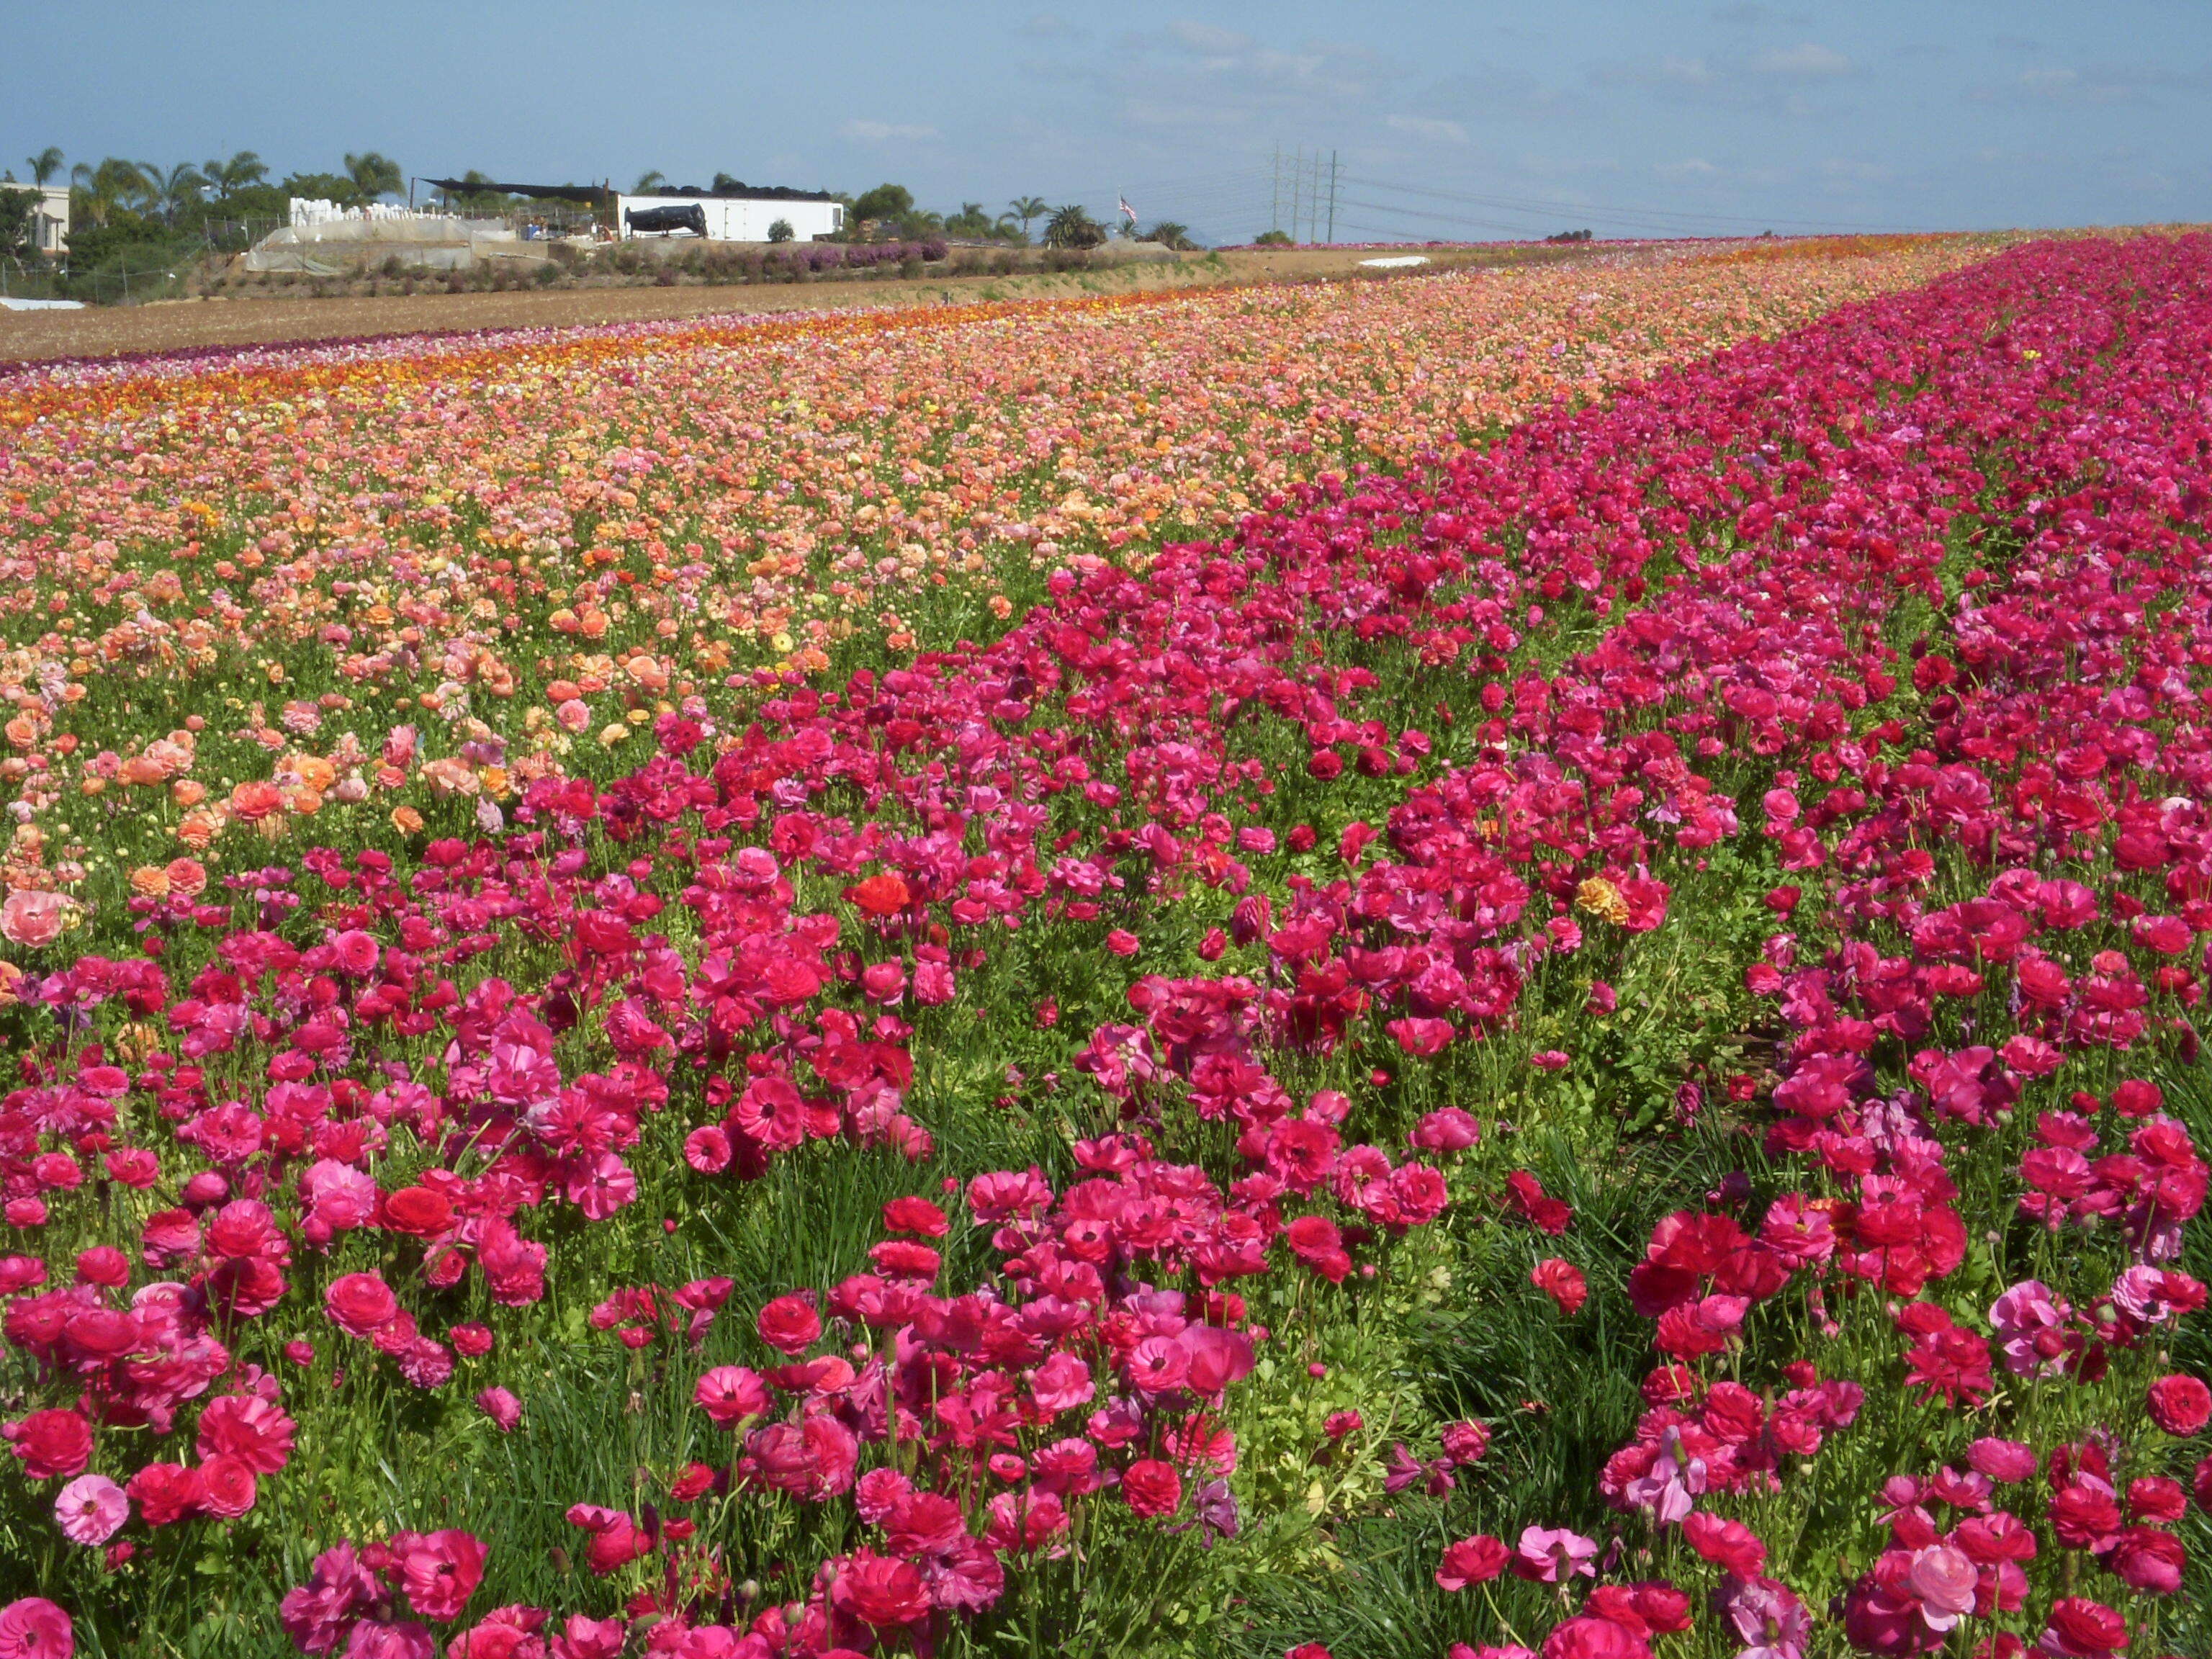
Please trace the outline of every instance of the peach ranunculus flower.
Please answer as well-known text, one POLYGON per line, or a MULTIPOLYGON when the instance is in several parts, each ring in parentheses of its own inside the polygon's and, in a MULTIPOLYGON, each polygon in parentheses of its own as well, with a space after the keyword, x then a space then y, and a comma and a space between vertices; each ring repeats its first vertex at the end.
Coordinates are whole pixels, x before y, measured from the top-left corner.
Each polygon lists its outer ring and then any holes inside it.
POLYGON ((158 900, 167 897, 172 887, 168 872, 161 866, 147 865, 136 867, 131 872, 130 881, 133 892, 141 896, 158 900))
POLYGON ((181 857, 170 860, 165 870, 171 890, 187 896, 196 896, 204 890, 209 879, 209 873, 204 866, 196 860, 181 857))
POLYGON ((480 782, 477 774, 468 763, 455 757, 444 757, 428 763, 422 769, 422 775, 434 794, 442 799, 475 796, 479 791, 480 782))
POLYGON ((28 890, 12 892, 0 908, 0 933, 11 944, 27 948, 42 948, 57 939, 69 922, 75 903, 62 895, 49 891, 28 890))
POLYGON ((179 779, 171 784, 171 799, 178 808, 188 810, 197 806, 205 799, 208 792, 205 785, 198 781, 191 779, 179 779))
POLYGON ((197 811, 187 814, 179 825, 177 834, 185 844, 197 849, 204 849, 212 843, 222 827, 222 819, 212 811, 197 811))

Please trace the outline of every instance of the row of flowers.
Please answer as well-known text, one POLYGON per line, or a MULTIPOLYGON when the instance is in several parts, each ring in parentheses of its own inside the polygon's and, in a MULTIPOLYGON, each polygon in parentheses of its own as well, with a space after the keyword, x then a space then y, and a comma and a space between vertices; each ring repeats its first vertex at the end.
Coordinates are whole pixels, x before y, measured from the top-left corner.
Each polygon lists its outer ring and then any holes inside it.
MULTIPOLYGON (((794 1654, 918 1644, 991 1607, 1110 1503, 1128 1523, 1236 1531, 1234 1401, 1267 1342, 1235 1285, 1288 1273, 1351 1283, 1458 1199, 1491 1200, 1553 1243, 1535 1276, 1565 1319, 1589 1296, 1573 1213, 1528 1174, 1476 1183, 1477 1115, 1451 1108, 1392 1125, 1387 1097, 1285 1086, 1293 1066, 1502 1042, 1565 988, 1586 1030, 1611 1017, 1614 990, 1581 963, 1670 927, 1670 879, 1724 848, 1772 862, 1777 927, 1745 975, 1782 1033, 1767 1139, 1774 1170, 1668 1216, 1621 1287, 1656 1337, 1646 1416, 1592 1497, 1622 1516, 1614 1546, 1538 1516, 1514 1547, 1480 1533, 1443 1552, 1437 1585, 1607 1577, 1540 1642, 1548 1659, 1624 1659, 1693 1622, 1688 1589, 1612 1568, 1683 1546, 1749 1650, 1797 1658, 1832 1587, 1865 1651, 1930 1651, 1965 1621, 1990 1652, 2106 1653, 2129 1634, 2118 1602, 2173 1592, 2183 1489, 2156 1435, 2194 1435, 2212 1398, 2155 1364, 2159 1342, 2204 1293, 2172 1264, 2206 1170, 2148 1072, 2191 1051, 2200 848, 2190 787, 2196 555, 2180 526, 2200 480, 2205 246, 2150 240, 2033 249, 1522 429, 1434 474, 1326 484, 1222 543, 1170 548, 1146 571, 1066 571, 998 641, 822 690, 768 674, 743 732, 672 708, 653 722, 659 757, 609 787, 541 776, 491 832, 431 842, 417 860, 317 849, 291 868, 165 871, 131 901, 147 953, 33 960, 13 994, 54 1023, 5 1114, 9 1223, 33 1238, 99 1233, 119 1192, 131 1236, 6 1259, 7 1334, 55 1402, 8 1425, 27 1478, 57 1482, 66 1535, 127 1553, 125 1525, 239 1516, 288 1464, 301 1387, 235 1358, 237 1334, 318 1302, 331 1328, 430 1391, 497 1342, 490 1327, 433 1317, 472 1291, 517 1310, 544 1297, 554 1213, 623 1227, 644 1183, 756 1182, 814 1142, 934 1154, 912 1057, 1023 926, 1097 944, 1128 1012, 1079 1035, 1072 1068, 1116 1126, 1073 1146, 1077 1180, 1005 1169, 966 1182, 963 1227, 1000 1259, 967 1289, 940 1292, 953 1217, 921 1197, 888 1207, 866 1270, 755 1309, 752 1359, 700 1372, 696 1409, 733 1437, 727 1458, 684 1474, 685 1503, 834 1506, 872 1531, 742 1630, 716 1615, 734 1571, 715 1526, 582 1503, 569 1514, 593 1571, 631 1573, 653 1651, 794 1654), (1838 1586, 1810 1547, 1769 1559, 1783 1473, 1936 1401, 1960 1415, 1920 1437, 1951 1464, 1895 1470, 1837 1543, 1887 1538, 1838 1586), (1979 1232, 1998 1262, 2036 1260, 1990 1306, 1955 1288, 1979 1232), (1460 677, 1433 721, 1389 689, 1393 662, 1460 677), (678 1113, 685 1172, 635 1169, 648 1116, 678 1113), (2105 1601, 2030 1577, 2069 1550, 2095 1562, 2105 1601), (1571 625, 1595 641, 1547 673, 1532 649, 1571 625), (1165 949, 1191 911, 1212 917, 1189 961, 1165 949), (191 1419, 194 1462, 143 1456, 191 1419), (2043 1481, 2039 1525, 1996 1488, 2043 1481)), ((286 1609, 306 1650, 422 1651, 484 1577, 483 1547, 457 1529, 331 1549, 286 1609)), ((592 1323, 635 1349, 704 1341, 732 1285, 611 1285, 592 1323)), ((623 1621, 506 1607, 452 1638, 454 1652, 621 1652, 623 1621)), ((1449 1504, 1488 1431, 1465 1423, 1389 1474, 1449 1504)), ((516 1397, 495 1386, 473 1407, 513 1429, 516 1397)))

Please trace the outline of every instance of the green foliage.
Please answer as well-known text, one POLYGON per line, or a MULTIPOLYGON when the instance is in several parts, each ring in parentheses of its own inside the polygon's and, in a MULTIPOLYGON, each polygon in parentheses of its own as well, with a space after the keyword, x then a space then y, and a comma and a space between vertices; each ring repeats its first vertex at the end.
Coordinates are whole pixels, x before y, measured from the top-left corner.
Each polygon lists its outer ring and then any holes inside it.
POLYGON ((768 239, 770 243, 778 244, 793 241, 795 234, 794 229, 788 219, 778 218, 770 224, 768 232, 768 239))
POLYGON ((1106 240, 1107 231, 1089 216, 1087 210, 1080 204, 1066 204, 1053 210, 1042 238, 1048 247, 1070 250, 1093 248, 1106 240))
POLYGON ((885 182, 863 193, 852 204, 851 217, 859 221, 884 221, 902 218, 914 211, 915 199, 911 191, 903 185, 885 182))
POLYGON ((18 257, 31 249, 34 221, 39 198, 34 191, 0 185, 0 255, 18 257))
POLYGON ((1289 234, 1279 229, 1270 229, 1253 238, 1255 246, 1291 246, 1292 240, 1289 234))

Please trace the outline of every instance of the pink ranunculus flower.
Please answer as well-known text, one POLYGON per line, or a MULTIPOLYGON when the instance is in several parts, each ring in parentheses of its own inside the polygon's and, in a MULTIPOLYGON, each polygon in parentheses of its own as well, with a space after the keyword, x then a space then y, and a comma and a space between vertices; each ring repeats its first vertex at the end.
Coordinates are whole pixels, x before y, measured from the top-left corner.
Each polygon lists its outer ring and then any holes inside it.
POLYGON ((95 1473, 78 1476, 62 1489, 56 1500, 56 1513, 62 1533, 72 1541, 88 1547, 106 1543, 127 1522, 131 1504, 122 1487, 110 1478, 95 1473))
POLYGON ((1594 1577, 1596 1570, 1593 1564, 1599 1549, 1595 1540, 1565 1528, 1545 1528, 1532 1524, 1522 1530, 1510 1568, 1517 1577, 1547 1583, 1559 1583, 1577 1576, 1594 1577))
POLYGON ((75 908, 73 902, 59 893, 40 890, 20 890, 10 894, 0 906, 0 934, 9 943, 26 948, 44 948, 59 937, 75 908))
POLYGON ((1961 1551, 1941 1543, 1915 1552, 1906 1575, 1911 1588, 1922 1604, 1922 1616, 1931 1630, 1948 1631, 1973 1609, 1978 1582, 1976 1565, 1961 1551))

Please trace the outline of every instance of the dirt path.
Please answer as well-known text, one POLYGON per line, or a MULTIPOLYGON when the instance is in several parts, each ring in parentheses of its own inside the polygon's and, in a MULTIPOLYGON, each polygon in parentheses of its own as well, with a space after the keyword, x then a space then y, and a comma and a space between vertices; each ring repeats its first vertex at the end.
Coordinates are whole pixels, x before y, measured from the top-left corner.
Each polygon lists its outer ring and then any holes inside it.
MULTIPOLYGON (((1172 263, 1119 261, 1064 274, 957 276, 904 281, 846 280, 722 286, 629 287, 333 298, 214 298, 77 312, 0 313, 0 362, 405 333, 564 326, 697 316, 855 307, 897 307, 1256 283, 1309 281, 1364 274, 1360 260, 1389 253, 1389 249, 1291 249, 1182 256, 1172 263)), ((1532 261, 1530 252, 1498 249, 1436 249, 1425 270, 1532 261)), ((1537 262, 1587 256, 1582 249, 1548 249, 1533 255, 1537 262)))

